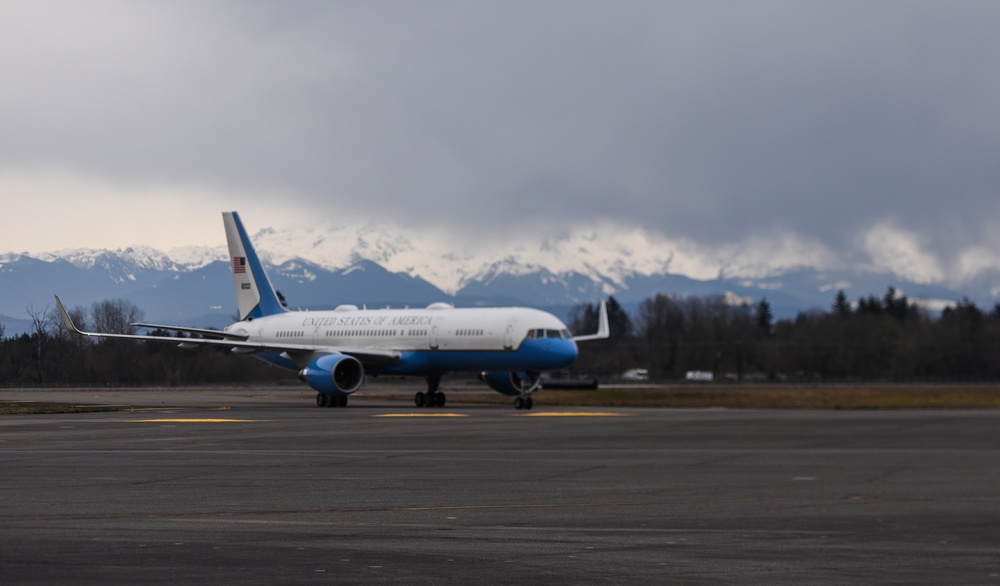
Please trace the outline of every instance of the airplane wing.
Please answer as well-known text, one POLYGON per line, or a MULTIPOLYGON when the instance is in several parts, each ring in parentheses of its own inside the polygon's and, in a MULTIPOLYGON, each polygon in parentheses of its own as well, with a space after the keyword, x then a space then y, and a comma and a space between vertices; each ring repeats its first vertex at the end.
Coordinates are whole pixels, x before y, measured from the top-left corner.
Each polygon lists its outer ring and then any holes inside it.
POLYGON ((136 327, 141 327, 149 329, 157 329, 175 331, 229 340, 238 340, 243 341, 247 340, 248 336, 217 330, 197 328, 175 326, 134 322, 129 325, 136 327))
POLYGON ((79 329, 75 324, 59 298, 55 295, 56 302, 68 330, 79 335, 97 338, 141 340, 165 343, 173 343, 183 348, 194 348, 202 346, 218 346, 230 348, 232 352, 240 354, 250 354, 262 352, 284 352, 292 357, 319 354, 341 353, 358 359, 362 364, 379 365, 390 365, 400 361, 400 352, 376 348, 354 347, 340 347, 306 344, 278 344, 251 342, 230 334, 228 339, 220 339, 226 332, 169 326, 154 326, 150 324, 132 324, 142 327, 157 327, 171 330, 214 335, 216 338, 173 338, 162 336, 86 332, 79 329))
POLYGON ((594 334, 573 336, 573 340, 578 342, 605 339, 609 337, 610 333, 606 302, 602 299, 600 302, 598 332, 594 334))

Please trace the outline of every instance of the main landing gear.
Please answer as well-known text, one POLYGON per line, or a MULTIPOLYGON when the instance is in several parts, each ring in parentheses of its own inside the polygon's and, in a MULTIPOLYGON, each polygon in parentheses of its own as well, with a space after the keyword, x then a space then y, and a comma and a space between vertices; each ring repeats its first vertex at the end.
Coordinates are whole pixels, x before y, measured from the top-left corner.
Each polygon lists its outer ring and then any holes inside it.
POLYGON ((515 399, 514 404, 515 409, 520 410, 531 410, 533 406, 533 399, 529 396, 523 396, 515 399))
POLYGON ((425 394, 424 392, 417 392, 414 398, 415 407, 445 407, 446 399, 444 392, 429 392, 425 394))
POLYGON ((446 398, 444 393, 437 390, 439 388, 441 377, 427 377, 428 388, 427 392, 418 392, 415 394, 414 401, 416 407, 444 407, 446 403, 446 398))
POLYGON ((316 397, 316 405, 319 407, 346 407, 348 400, 348 396, 336 396, 320 393, 318 393, 316 397))

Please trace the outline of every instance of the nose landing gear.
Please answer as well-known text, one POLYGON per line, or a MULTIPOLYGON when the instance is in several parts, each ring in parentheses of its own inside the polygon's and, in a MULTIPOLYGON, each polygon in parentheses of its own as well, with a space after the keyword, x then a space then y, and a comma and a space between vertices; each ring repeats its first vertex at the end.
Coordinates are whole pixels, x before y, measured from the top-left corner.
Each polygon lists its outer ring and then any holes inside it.
POLYGON ((531 410, 533 406, 533 399, 529 396, 517 397, 514 402, 514 406, 516 410, 531 410))

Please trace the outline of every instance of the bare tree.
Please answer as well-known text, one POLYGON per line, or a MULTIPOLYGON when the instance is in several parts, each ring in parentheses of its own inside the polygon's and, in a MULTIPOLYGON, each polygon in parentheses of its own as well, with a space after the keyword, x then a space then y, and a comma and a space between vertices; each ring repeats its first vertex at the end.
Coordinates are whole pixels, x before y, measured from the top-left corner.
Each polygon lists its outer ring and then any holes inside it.
POLYGON ((0 377, 2 377, 3 365, 6 344, 5 343, 5 325, 2 323, 0 323, 0 377))
POLYGON ((92 307, 91 313, 93 328, 97 331, 106 333, 123 334, 130 334, 135 332, 131 324, 142 319, 143 313, 134 303, 120 299, 95 302, 92 307))
POLYGON ((48 304, 44 309, 38 310, 32 305, 27 306, 26 310, 32 322, 32 327, 36 345, 35 359, 37 370, 36 378, 38 383, 43 383, 43 350, 53 323, 53 316, 48 304))
MULTIPOLYGON (((102 339, 100 343, 94 345, 96 366, 103 375, 103 382, 110 384, 119 384, 136 380, 141 367, 140 364, 145 353, 145 345, 117 339, 102 339)), ((95 331, 114 334, 131 334, 135 331, 131 324, 142 320, 143 315, 140 309, 133 303, 122 299, 113 299, 94 303, 91 310, 91 326, 95 331)))
MULTIPOLYGON (((71 336, 70 331, 66 325, 65 321, 57 314, 53 313, 52 332, 55 337, 61 340, 65 340, 75 338, 85 342, 86 338, 79 336, 71 336)), ((85 331, 87 330, 86 313, 82 307, 78 306, 71 309, 67 309, 70 318, 76 327, 85 331)))

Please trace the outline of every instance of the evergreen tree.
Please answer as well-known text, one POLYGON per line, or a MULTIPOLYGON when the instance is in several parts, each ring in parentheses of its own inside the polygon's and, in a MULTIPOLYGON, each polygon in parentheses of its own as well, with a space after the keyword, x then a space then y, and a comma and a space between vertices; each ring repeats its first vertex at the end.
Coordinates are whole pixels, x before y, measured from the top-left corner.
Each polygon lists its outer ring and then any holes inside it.
POLYGON ((613 341, 631 337, 632 333, 632 321, 629 315, 621 306, 614 296, 610 296, 607 301, 607 307, 610 332, 610 337, 613 341))
POLYGON ((773 321, 774 317, 769 302, 763 297, 758 303, 755 310, 755 319, 758 330, 764 337, 769 337, 772 335, 774 326, 773 321))
POLYGON ((844 291, 841 288, 836 294, 833 307, 833 313, 841 317, 845 317, 851 315, 852 311, 851 306, 844 291))
POLYGON ((884 307, 881 300, 880 300, 873 295, 869 295, 859 299, 857 307, 857 313, 864 315, 881 315, 884 311, 884 307))
POLYGON ((899 294, 895 288, 890 285, 884 297, 883 306, 887 314, 899 320, 904 320, 916 311, 916 307, 910 305, 905 295, 899 294))

